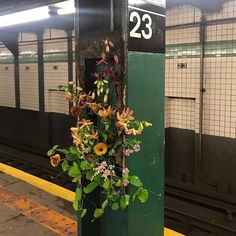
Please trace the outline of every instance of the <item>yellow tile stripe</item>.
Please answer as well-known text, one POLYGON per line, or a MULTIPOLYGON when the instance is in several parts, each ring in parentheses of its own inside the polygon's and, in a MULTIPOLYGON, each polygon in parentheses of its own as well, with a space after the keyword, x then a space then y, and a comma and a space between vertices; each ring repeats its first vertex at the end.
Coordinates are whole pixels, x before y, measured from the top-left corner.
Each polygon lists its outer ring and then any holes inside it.
MULTIPOLYGON (((22 171, 10 166, 0 163, 0 171, 19 179, 20 179, 49 193, 56 196, 66 200, 70 202, 73 202, 75 197, 75 193, 74 192, 59 186, 50 182, 37 177, 22 171)), ((176 232, 166 228, 164 230, 164 235, 167 236, 183 236, 185 235, 176 232)))
POLYGON ((10 166, 0 163, 0 171, 19 179, 20 179, 49 193, 56 196, 71 202, 73 202, 75 197, 75 193, 71 191, 57 185, 50 182, 37 177, 20 170, 10 166))

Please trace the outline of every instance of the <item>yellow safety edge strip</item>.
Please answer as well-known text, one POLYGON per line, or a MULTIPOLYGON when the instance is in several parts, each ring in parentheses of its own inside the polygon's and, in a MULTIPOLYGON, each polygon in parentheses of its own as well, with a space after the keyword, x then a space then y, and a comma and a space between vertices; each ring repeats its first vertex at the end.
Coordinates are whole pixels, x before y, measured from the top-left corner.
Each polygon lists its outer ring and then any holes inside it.
MULTIPOLYGON (((19 179, 20 179, 49 193, 56 196, 66 200, 70 202, 73 202, 75 197, 75 193, 74 192, 59 186, 48 181, 42 179, 10 166, 0 163, 0 171, 19 179)), ((176 232, 166 228, 164 230, 164 235, 167 236, 183 236, 185 235, 176 232)))
POLYGON ((72 191, 66 189, 50 182, 42 179, 38 177, 32 175, 20 170, 10 166, 0 163, 0 171, 1 171, 16 178, 20 179, 26 182, 43 190, 51 194, 71 202, 73 202, 75 197, 75 193, 72 191))

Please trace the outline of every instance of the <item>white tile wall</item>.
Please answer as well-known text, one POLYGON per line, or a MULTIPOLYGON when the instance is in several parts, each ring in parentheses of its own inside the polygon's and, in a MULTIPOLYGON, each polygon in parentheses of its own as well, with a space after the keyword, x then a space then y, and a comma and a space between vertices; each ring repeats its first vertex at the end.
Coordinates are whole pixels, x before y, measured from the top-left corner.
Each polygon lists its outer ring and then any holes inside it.
POLYGON ((38 82, 38 65, 35 63, 30 63, 28 64, 20 64, 20 107, 23 109, 33 110, 38 111, 39 109, 39 101, 38 82))
POLYGON ((236 40, 236 23, 234 23, 230 22, 230 23, 221 24, 213 25, 209 25, 207 26, 206 35, 206 40, 207 42, 214 41, 219 41, 232 40, 236 40))
POLYGON ((67 52, 67 41, 66 36, 67 38, 67 33, 64 31, 62 30, 48 29, 44 31, 43 39, 47 41, 44 41, 44 53, 50 53, 57 52, 55 53, 62 52, 67 52))
POLYGON ((211 20, 226 19, 236 17, 236 1, 230 1, 226 2, 223 6, 223 9, 220 11, 212 13, 208 13, 207 16, 207 20, 211 20))
POLYGON ((204 123, 203 132, 206 134, 220 136, 236 138, 235 128, 236 120, 236 80, 235 67, 236 69, 236 58, 232 57, 218 57, 213 58, 205 58, 205 84, 206 92, 204 95, 204 118, 203 116, 204 123))
POLYGON ((69 105, 67 101, 65 101, 65 94, 64 92, 56 91, 54 90, 57 90, 57 86, 61 84, 67 84, 68 82, 68 65, 65 61, 65 63, 60 63, 56 62, 54 63, 45 63, 44 67, 45 71, 44 75, 45 81, 45 111, 48 112, 53 112, 67 114, 69 113, 69 105), (55 67, 57 67, 56 71, 55 67))
POLYGON ((192 130, 195 130, 195 101, 193 100, 181 99, 167 98, 165 108, 166 106, 165 121, 165 126, 166 128, 170 127, 177 128, 192 130))
POLYGON ((189 5, 184 5, 186 6, 181 6, 171 9, 166 12, 166 26, 169 26, 178 25, 190 23, 199 22, 201 18, 201 11, 197 8, 195 8, 189 5))
MULTIPOLYGON (((222 41, 236 40, 236 23, 229 21, 224 24, 212 25, 207 26, 206 38, 207 42, 217 42, 217 44, 213 44, 212 55, 205 58, 204 73, 204 88, 206 89, 203 100, 203 133, 209 135, 236 138, 236 58, 229 55, 226 57, 220 56, 221 52, 223 54, 231 53, 231 49, 226 52, 225 46, 222 41)), ((200 78, 200 59, 190 55, 186 59, 182 53, 180 58, 170 58, 166 59, 166 88, 165 92, 166 96, 166 108, 165 115, 166 127, 172 127, 195 130, 195 132, 199 132, 199 118, 200 94, 199 90, 200 78), (187 63, 188 69, 177 69, 177 63, 187 63), (195 98, 195 100, 190 100, 182 99, 185 97, 190 98, 195 98)), ((200 14, 194 15, 197 10, 187 6, 183 7, 175 8, 167 12, 167 25, 175 25, 199 21, 200 14), (185 19, 180 19, 183 15, 185 19)), ((196 42, 197 37, 199 40, 199 29, 195 28, 168 30, 166 44, 185 44, 191 42, 196 42)), ((221 19, 236 17, 236 1, 230 1, 223 5, 223 10, 216 13, 207 13, 207 20, 221 19)), ((229 46, 233 48, 232 53, 236 52, 233 41, 229 46)), ((182 50, 180 46, 178 50, 182 50)))
POLYGON ((14 71, 14 65, 12 64, 7 64, 3 65, 0 65, 0 106, 15 107, 15 90, 14 71))
POLYGON ((198 58, 182 58, 178 59, 166 59, 165 85, 165 96, 179 97, 196 98, 196 96, 199 90, 200 66, 200 59, 198 58), (181 63, 187 64, 187 68, 185 69, 180 69, 178 68, 178 64, 182 64, 181 63))
POLYGON ((176 44, 193 43, 198 43, 199 41, 199 27, 194 27, 190 28, 174 29, 167 30, 166 33, 166 45, 176 44))

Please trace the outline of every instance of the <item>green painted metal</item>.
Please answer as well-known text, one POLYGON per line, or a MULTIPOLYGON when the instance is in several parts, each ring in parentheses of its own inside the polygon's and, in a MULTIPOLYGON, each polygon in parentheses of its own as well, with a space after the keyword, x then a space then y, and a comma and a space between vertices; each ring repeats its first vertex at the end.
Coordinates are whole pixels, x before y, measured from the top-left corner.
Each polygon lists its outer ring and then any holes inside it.
POLYGON ((147 203, 143 205, 137 202, 128 209, 128 236, 142 236, 146 235, 151 236, 162 236, 164 227, 163 219, 164 217, 164 205, 163 201, 164 191, 164 179, 163 175, 164 169, 164 88, 164 54, 129 52, 128 55, 128 71, 127 96, 128 106, 132 108, 135 112, 135 115, 138 119, 150 121, 153 125, 153 127, 146 129, 143 134, 142 139, 143 144, 141 152, 130 157, 128 163, 131 174, 133 172, 141 177, 145 187, 149 189, 149 199, 147 203))
POLYGON ((133 154, 129 159, 128 164, 130 171, 140 176, 146 188, 150 190, 148 203, 143 204, 136 202, 125 211, 115 212, 107 211, 102 221, 102 227, 101 236, 108 236, 163 236, 164 224, 164 172, 164 84, 164 54, 159 54, 128 52, 128 62, 127 66, 128 70, 127 89, 127 105, 135 111, 135 115, 138 119, 150 121, 154 126, 145 130, 142 137, 142 151, 135 155, 133 154))

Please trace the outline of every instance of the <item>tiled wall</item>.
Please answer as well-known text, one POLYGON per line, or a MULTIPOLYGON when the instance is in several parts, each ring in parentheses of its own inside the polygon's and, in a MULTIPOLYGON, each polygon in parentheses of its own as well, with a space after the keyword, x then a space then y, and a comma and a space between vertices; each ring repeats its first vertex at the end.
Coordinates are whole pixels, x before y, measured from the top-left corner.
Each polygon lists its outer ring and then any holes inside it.
MULTIPOLYGON (((69 114, 69 105, 64 98, 66 94, 57 90, 57 86, 61 84, 66 84, 68 81, 68 43, 67 34, 64 30, 46 29, 43 35, 44 61, 45 109, 46 112, 54 112, 58 113, 69 114)), ((36 34, 22 33, 19 36, 19 65, 20 87, 20 108, 23 109, 38 111, 39 109, 39 93, 38 70, 38 43, 36 34)), ((0 42, 0 106, 15 107, 15 91, 14 68, 14 58, 10 51, 2 44, 0 42)), ((75 64, 73 61, 73 78, 75 78, 75 64)), ((74 39, 72 39, 73 47, 74 49, 74 39)))
POLYGON ((19 67, 20 77, 20 108, 23 109, 39 111, 39 102, 38 79, 38 66, 37 49, 38 51, 37 42, 37 36, 34 34, 29 34, 23 33, 19 35, 19 59, 20 63, 19 67))
POLYGON ((14 67, 13 63, 14 61, 12 53, 2 44, 0 44, 0 106, 15 107, 15 90, 14 71, 14 67))
MULTIPOLYGON (((199 40, 200 28, 199 24, 186 27, 182 25, 186 23, 196 23, 200 21, 201 13, 199 9, 189 6, 177 7, 167 11, 167 26, 181 25, 174 28, 167 28, 166 49, 166 127, 172 127, 191 130, 199 133, 200 69, 200 58, 201 46, 199 40)), ((204 70, 204 87, 206 91, 203 98, 203 134, 212 135, 232 138, 236 138, 236 21, 227 21, 209 24, 206 28, 206 36, 204 70)), ((230 1, 225 3, 222 10, 216 13, 207 13, 206 20, 224 19, 236 17, 236 1, 230 1)))
POLYGON ((57 85, 64 84, 68 83, 68 51, 67 34, 64 30, 47 29, 44 33, 44 61, 45 59, 44 68, 45 90, 45 112, 54 112, 68 114, 69 112, 69 107, 68 102, 65 102, 65 93, 63 92, 57 91, 57 85))

